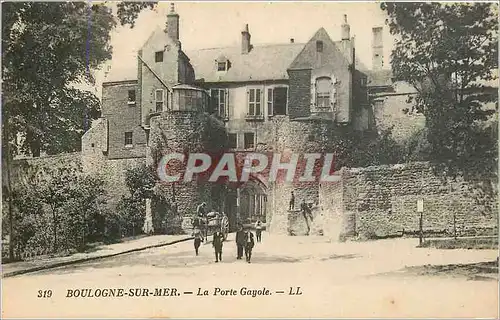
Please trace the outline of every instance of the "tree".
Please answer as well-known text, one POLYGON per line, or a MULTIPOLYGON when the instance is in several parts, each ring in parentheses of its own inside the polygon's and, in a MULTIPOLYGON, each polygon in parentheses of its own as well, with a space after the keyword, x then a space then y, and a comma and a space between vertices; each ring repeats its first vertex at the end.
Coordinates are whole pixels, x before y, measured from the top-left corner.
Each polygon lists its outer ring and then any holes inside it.
POLYGON ((104 4, 90 4, 83 2, 59 2, 55 3, 19 2, 4 2, 2 6, 2 29, 3 119, 9 120, 9 131, 3 141, 14 141, 20 134, 23 138, 19 151, 27 152, 36 157, 43 151, 52 154, 61 152, 79 150, 80 138, 84 131, 84 123, 99 116, 99 100, 90 92, 75 88, 79 84, 92 84, 94 80, 92 73, 100 64, 111 58, 110 33, 115 24, 112 14, 104 4))
POLYGON ((12 189, 10 175, 13 156, 21 152, 37 157, 43 150, 49 154, 79 150, 81 136, 91 120, 99 116, 99 100, 90 92, 76 88, 75 85, 93 83, 92 71, 111 56, 110 33, 115 24, 112 14, 103 4, 90 4, 83 2, 37 2, 3 2, 2 7, 2 125, 2 163, 9 214, 10 256, 12 260, 15 236, 13 222, 12 189), (23 138, 18 145, 18 137, 23 138))
POLYGON ((391 57, 391 64, 395 78, 413 84, 418 94, 410 101, 414 102, 414 111, 421 113, 426 117, 426 136, 429 143, 428 153, 439 171, 453 177, 459 174, 466 176, 495 172, 497 159, 496 138, 491 133, 488 122, 498 107, 498 98, 497 89, 489 87, 487 83, 495 79, 494 71, 498 69, 498 7, 491 3, 391 3, 381 3, 381 8, 387 12, 390 31, 396 38, 391 57))
POLYGON ((146 211, 146 199, 150 199, 155 197, 154 193, 154 189, 156 182, 154 172, 151 167, 144 165, 139 166, 128 169, 125 174, 125 181, 131 196, 122 196, 117 206, 116 227, 121 230, 120 235, 124 233, 127 235, 136 235, 140 233, 145 219, 146 211))
POLYGON ((102 180, 98 178, 73 172, 71 170, 61 169, 46 175, 44 179, 34 179, 26 183, 17 184, 13 192, 13 202, 18 209, 15 216, 16 222, 15 226, 17 236, 16 247, 19 253, 23 252, 28 253, 34 251, 39 251, 56 253, 62 250, 83 250, 88 242, 102 240, 104 233, 104 226, 105 212, 101 209, 106 207, 102 180))
POLYGON ((154 9, 158 2, 121 2, 116 6, 118 7, 117 14, 121 25, 129 25, 132 29, 135 25, 135 22, 140 12, 145 9, 154 9))

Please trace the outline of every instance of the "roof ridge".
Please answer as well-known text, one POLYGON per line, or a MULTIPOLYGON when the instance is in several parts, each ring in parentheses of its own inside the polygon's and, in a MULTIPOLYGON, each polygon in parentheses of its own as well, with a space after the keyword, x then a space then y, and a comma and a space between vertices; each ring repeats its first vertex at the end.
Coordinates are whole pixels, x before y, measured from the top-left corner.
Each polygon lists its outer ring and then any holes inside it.
MULTIPOLYGON (((253 47, 257 47, 261 48, 264 47, 279 46, 283 46, 304 45, 307 43, 299 43, 295 42, 293 43, 270 43, 256 44, 252 44, 253 47)), ((212 50, 219 49, 240 49, 240 47, 238 46, 225 46, 223 47, 214 47, 206 48, 190 49, 186 49, 185 48, 186 52, 193 51, 212 50)))

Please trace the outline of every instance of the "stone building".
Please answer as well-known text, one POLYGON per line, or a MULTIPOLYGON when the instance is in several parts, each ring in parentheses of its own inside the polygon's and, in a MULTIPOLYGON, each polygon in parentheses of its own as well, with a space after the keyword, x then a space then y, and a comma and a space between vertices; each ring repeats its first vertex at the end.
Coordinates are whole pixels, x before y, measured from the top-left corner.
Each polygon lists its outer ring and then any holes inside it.
MULTIPOLYGON (((382 27, 373 28, 373 70, 367 70, 357 61, 355 44, 346 15, 341 26, 341 40, 333 41, 324 28, 319 29, 307 43, 297 43, 291 38, 288 44, 254 45, 249 25, 245 25, 241 31, 241 46, 184 51, 179 37, 181 29, 180 19, 172 3, 171 12, 167 16, 167 27, 153 32, 137 54, 137 60, 110 71, 102 89, 102 118, 82 137, 82 163, 84 170, 106 172, 114 178, 110 191, 118 196, 123 190, 125 168, 144 163, 155 167, 161 155, 170 152, 268 151, 273 152, 329 152, 337 129, 350 126, 357 130, 371 130, 394 126, 399 137, 406 136, 423 125, 422 117, 408 117, 401 112, 402 97, 412 93, 408 86, 393 83, 390 71, 383 66, 382 27)), ((296 185, 283 183, 268 183, 254 179, 240 186, 223 190, 215 186, 197 182, 157 186, 176 208, 175 217, 165 215, 165 224, 176 224, 170 230, 189 229, 188 220, 195 211, 196 205, 203 201, 209 203, 209 209, 228 213, 232 226, 238 221, 266 220, 270 232, 289 233, 289 217, 288 206, 291 191, 295 191, 296 207, 301 201, 318 202, 320 187, 318 183, 296 185)), ((154 207, 147 207, 153 216, 160 214, 154 207)))

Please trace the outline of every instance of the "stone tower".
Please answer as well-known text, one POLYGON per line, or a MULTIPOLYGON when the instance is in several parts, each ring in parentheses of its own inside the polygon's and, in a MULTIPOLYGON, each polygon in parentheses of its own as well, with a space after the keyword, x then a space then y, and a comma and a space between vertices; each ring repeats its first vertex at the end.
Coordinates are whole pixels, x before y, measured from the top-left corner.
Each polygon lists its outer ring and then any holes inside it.
POLYGON ((193 180, 187 181, 182 180, 185 166, 189 154, 196 153, 205 153, 211 155, 217 154, 224 150, 227 143, 227 136, 224 124, 206 113, 204 109, 208 97, 203 90, 192 86, 181 84, 172 88, 172 107, 158 115, 151 118, 150 125, 150 139, 147 161, 150 165, 157 167, 166 163, 160 163, 163 156, 176 153, 184 155, 183 159, 170 161, 166 166, 180 175, 180 180, 176 182, 169 182, 159 181, 155 188, 155 193, 161 200, 157 200, 157 203, 152 202, 152 208, 153 222, 155 229, 162 228, 161 233, 170 233, 189 232, 191 228, 191 218, 196 212, 196 206, 203 202, 207 203, 208 210, 219 211, 223 195, 222 186, 207 181, 195 175, 193 180), (187 100, 186 96, 195 97, 187 100), (164 200, 168 205, 162 205, 164 200))
POLYGON ((372 69, 375 70, 379 70, 383 68, 383 63, 384 59, 383 54, 383 28, 381 27, 376 27, 372 29, 373 36, 372 45, 372 69))

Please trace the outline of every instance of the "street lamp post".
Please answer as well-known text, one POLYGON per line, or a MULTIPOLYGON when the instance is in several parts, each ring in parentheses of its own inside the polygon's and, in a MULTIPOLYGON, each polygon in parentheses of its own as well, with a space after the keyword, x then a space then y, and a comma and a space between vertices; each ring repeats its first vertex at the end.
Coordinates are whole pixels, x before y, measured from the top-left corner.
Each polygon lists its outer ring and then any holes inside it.
POLYGON ((419 222, 419 245, 422 245, 423 243, 423 199, 418 199, 417 202, 417 212, 420 213, 419 222))

